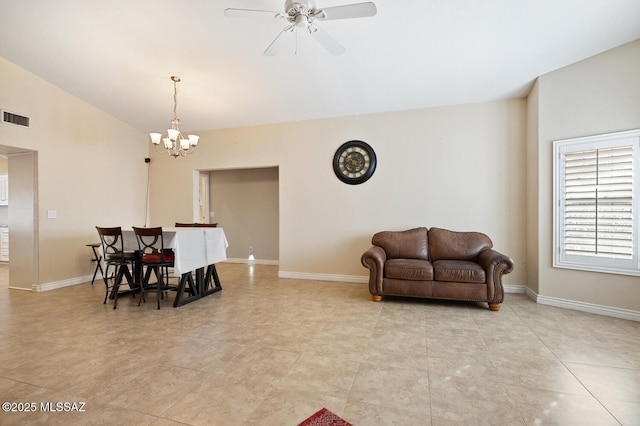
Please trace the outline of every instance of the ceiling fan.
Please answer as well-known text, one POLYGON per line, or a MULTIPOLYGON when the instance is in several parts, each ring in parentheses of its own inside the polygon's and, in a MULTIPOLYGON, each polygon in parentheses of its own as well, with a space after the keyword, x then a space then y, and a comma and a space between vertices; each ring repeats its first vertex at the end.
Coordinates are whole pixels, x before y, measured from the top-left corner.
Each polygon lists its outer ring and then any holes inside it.
POLYGON ((284 6, 285 12, 280 12, 263 10, 241 9, 229 8, 224 11, 225 15, 229 17, 260 17, 282 19, 286 19, 290 24, 286 26, 265 50, 264 54, 268 56, 275 56, 288 42, 292 38, 297 38, 297 29, 306 29, 311 35, 316 40, 333 55, 339 55, 345 52, 345 48, 326 32, 316 25, 316 21, 321 21, 356 18, 376 16, 377 8, 373 2, 368 2, 324 8, 316 8, 313 4, 313 0, 286 0, 284 6))

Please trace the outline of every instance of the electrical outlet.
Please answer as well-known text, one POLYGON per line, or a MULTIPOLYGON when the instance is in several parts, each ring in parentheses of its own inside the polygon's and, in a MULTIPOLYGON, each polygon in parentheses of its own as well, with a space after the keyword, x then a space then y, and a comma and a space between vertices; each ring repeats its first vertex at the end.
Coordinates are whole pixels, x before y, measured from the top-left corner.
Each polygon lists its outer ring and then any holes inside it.
POLYGON ((249 254, 253 254, 253 246, 249 246, 249 254))

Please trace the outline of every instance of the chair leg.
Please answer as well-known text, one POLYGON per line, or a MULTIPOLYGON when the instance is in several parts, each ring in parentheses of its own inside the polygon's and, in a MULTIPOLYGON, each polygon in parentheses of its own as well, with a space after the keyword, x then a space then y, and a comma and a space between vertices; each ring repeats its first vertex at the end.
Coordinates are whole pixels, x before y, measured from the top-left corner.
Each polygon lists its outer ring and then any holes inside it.
POLYGON ((119 288, 120 285, 124 274, 124 268, 126 268, 126 265, 121 265, 118 270, 116 276, 114 285, 112 289, 112 293, 114 296, 114 309, 118 308, 117 307, 117 304, 119 288))
POLYGON ((109 280, 108 274, 109 266, 112 266, 108 264, 107 263, 105 274, 103 274, 103 279, 105 286, 105 297, 103 303, 104 304, 106 304, 107 299, 109 295, 109 287, 108 278, 109 280))
POLYGON ((105 286, 106 288, 105 293, 105 297, 103 303, 104 304, 106 304, 107 299, 109 295, 109 287, 107 278, 104 278, 105 286))
POLYGON ((163 268, 162 269, 165 277, 165 281, 164 296, 165 294, 168 298, 168 292, 170 283, 169 280, 169 267, 167 266, 163 268))
POLYGON ((163 288, 164 286, 162 268, 157 266, 155 268, 155 272, 157 280, 157 308, 159 311, 160 307, 160 302, 162 295, 163 288))
POLYGON ((123 270, 123 276, 126 280, 129 285, 129 286, 132 291, 132 297, 135 297, 135 282, 127 264, 122 266, 123 270))
POLYGON ((141 294, 141 298, 138 305, 139 307, 142 301, 146 303, 146 300, 144 296, 145 290, 148 285, 153 268, 149 267, 147 267, 147 268, 142 279, 142 281, 140 284, 141 294))

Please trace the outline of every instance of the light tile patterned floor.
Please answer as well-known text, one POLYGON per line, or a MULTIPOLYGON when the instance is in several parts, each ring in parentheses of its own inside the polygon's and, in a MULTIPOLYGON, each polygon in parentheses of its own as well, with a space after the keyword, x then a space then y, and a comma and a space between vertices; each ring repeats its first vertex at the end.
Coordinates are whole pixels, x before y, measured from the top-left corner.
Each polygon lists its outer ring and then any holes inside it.
POLYGON ((640 323, 540 305, 519 294, 507 294, 501 312, 489 312, 486 305, 409 299, 387 299, 380 303, 371 302, 366 285, 277 278, 277 266, 220 264, 219 271, 224 291, 174 310, 167 299, 159 312, 153 299, 138 308, 137 299, 121 298, 117 311, 102 303, 104 288, 101 281, 38 294, 0 288, 0 394, 2 402, 37 403, 37 412, 0 412, 0 424, 239 425, 295 425, 324 406, 356 425, 640 425, 640 323), (42 412, 40 403, 85 402, 85 412, 42 412))

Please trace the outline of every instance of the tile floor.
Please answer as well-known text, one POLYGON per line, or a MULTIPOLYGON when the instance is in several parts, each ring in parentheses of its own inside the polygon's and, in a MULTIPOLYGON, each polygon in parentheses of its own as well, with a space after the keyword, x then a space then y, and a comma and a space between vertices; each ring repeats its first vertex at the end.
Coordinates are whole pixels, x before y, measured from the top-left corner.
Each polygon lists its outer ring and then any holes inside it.
POLYGON ((222 264, 218 267, 224 291, 174 310, 166 299, 161 311, 156 310, 154 299, 138 308, 137 299, 121 298, 117 311, 102 303, 103 285, 98 282, 38 294, 0 288, 0 393, 2 402, 36 403, 37 412, 0 412, 0 424, 221 425, 295 425, 324 406, 355 425, 640 425, 640 323, 535 304, 521 294, 507 294, 501 312, 490 312, 485 305, 409 299, 388 299, 380 303, 371 302, 366 285, 277 278, 277 266, 222 264), (41 403, 84 402, 84 412, 41 412, 41 403))

